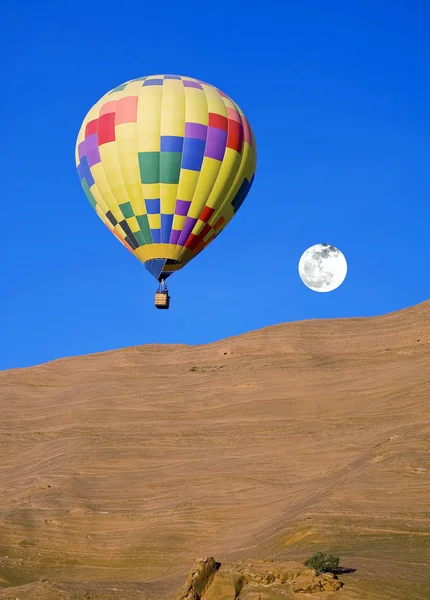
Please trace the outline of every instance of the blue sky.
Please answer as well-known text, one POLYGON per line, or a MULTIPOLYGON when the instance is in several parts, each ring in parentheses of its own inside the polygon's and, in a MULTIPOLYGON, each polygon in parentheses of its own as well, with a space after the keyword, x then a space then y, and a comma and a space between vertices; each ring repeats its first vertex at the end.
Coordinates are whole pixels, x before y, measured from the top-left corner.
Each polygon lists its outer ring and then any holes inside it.
POLYGON ((430 119, 429 40, 430 4, 426 1, 304 0, 252 3, 241 1, 218 5, 195 0, 178 2, 35 2, 27 0, 8 4, 6 26, 0 49, 8 61, 3 68, 2 206, 3 210, 0 309, 0 369, 29 366, 57 358, 147 343, 205 343, 272 324, 305 319, 378 315, 429 299, 430 219, 429 199, 430 119), (74 163, 75 138, 87 110, 106 92, 128 79, 155 73, 174 73, 195 77, 219 87, 239 104, 253 126, 257 141, 258 163, 255 184, 238 214, 215 242, 168 282, 173 302, 170 311, 157 311, 152 304, 156 284, 144 267, 111 235, 93 211, 80 186, 74 163), (349 272, 342 286, 332 293, 312 293, 298 278, 297 263, 306 247, 322 242, 335 245, 347 256, 349 272), (231 304, 234 291, 241 291, 241 302, 231 304))

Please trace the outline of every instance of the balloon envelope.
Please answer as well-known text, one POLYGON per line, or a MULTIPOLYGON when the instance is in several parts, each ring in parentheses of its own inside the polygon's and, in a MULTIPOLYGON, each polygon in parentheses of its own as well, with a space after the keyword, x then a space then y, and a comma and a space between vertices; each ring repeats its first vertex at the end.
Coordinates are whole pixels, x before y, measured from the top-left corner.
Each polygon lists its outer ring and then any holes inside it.
POLYGON ((159 282, 184 266, 218 235, 238 211, 252 185, 256 164, 256 151, 254 135, 246 118, 238 106, 217 88, 193 78, 174 75, 154 75, 129 81, 110 91, 93 106, 83 121, 76 143, 76 163, 82 186, 91 204, 103 222, 117 237, 146 267, 159 282))

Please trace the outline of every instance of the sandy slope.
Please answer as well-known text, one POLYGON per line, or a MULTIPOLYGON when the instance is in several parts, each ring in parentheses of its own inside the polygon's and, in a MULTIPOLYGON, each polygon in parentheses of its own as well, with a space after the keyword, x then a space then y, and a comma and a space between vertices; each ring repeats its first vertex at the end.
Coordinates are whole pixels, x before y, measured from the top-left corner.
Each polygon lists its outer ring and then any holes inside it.
POLYGON ((41 366, 0 372, 0 575, 4 584, 29 585, 0 593, 10 598, 85 598, 85 589, 90 598, 168 598, 176 593, 196 556, 211 555, 221 562, 250 556, 281 559, 304 557, 316 550, 337 552, 354 572, 344 578, 346 586, 334 595, 340 599, 429 599, 430 595, 430 307, 429 301, 399 312, 373 318, 298 322, 275 326, 205 346, 144 346, 56 361, 41 366), (44 593, 51 583, 30 584, 42 576, 66 584, 44 593))

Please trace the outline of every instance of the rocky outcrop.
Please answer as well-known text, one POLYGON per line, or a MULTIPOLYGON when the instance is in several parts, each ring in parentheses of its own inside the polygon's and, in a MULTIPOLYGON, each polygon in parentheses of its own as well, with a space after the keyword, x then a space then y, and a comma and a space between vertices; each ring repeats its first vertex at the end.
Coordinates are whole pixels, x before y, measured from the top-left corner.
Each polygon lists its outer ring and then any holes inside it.
POLYGON ((215 600, 234 599, 239 598, 242 590, 247 583, 247 581, 241 573, 233 569, 225 568, 222 567, 215 575, 212 582, 204 596, 204 600, 215 600))
POLYGON ((324 592, 334 592, 340 589, 343 584, 333 573, 324 573, 318 576, 315 570, 294 562, 277 562, 257 560, 220 564, 211 557, 198 560, 191 570, 184 587, 175 600, 279 600, 280 594, 287 598, 300 598, 300 595, 324 592))
POLYGON ((270 561, 254 561, 242 565, 238 564, 236 567, 240 573, 242 573, 247 582, 247 589, 252 585, 257 585, 267 587, 272 586, 277 589, 284 588, 296 593, 315 593, 325 591, 336 591, 342 587, 342 582, 332 573, 323 573, 317 577, 315 569, 305 567, 299 563, 277 563, 270 561))
POLYGON ((180 593, 177 595, 176 600, 201 600, 206 591, 211 584, 215 574, 221 565, 215 561, 213 557, 204 557, 206 558, 197 559, 189 573, 185 584, 180 593))
POLYGON ((312 593, 326 591, 336 591, 342 587, 342 582, 338 580, 333 573, 324 573, 316 577, 315 569, 306 569, 293 581, 292 590, 297 593, 312 593))

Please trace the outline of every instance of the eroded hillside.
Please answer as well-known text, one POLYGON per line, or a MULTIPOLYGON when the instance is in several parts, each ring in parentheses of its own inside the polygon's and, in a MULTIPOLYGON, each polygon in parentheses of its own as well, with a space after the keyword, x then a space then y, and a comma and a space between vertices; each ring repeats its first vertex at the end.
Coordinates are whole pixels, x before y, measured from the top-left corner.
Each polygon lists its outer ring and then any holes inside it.
POLYGON ((56 361, 37 367, 0 372, 0 575, 4 586, 1 598, 89 598, 166 599, 176 596, 196 556, 212 555, 222 563, 250 558, 299 561, 318 550, 340 554, 344 566, 356 570, 343 577, 345 584, 334 596, 340 600, 430 599, 430 301, 396 313, 373 318, 297 322, 280 325, 204 346, 144 346, 56 361), (36 583, 41 576, 50 581, 36 583))

